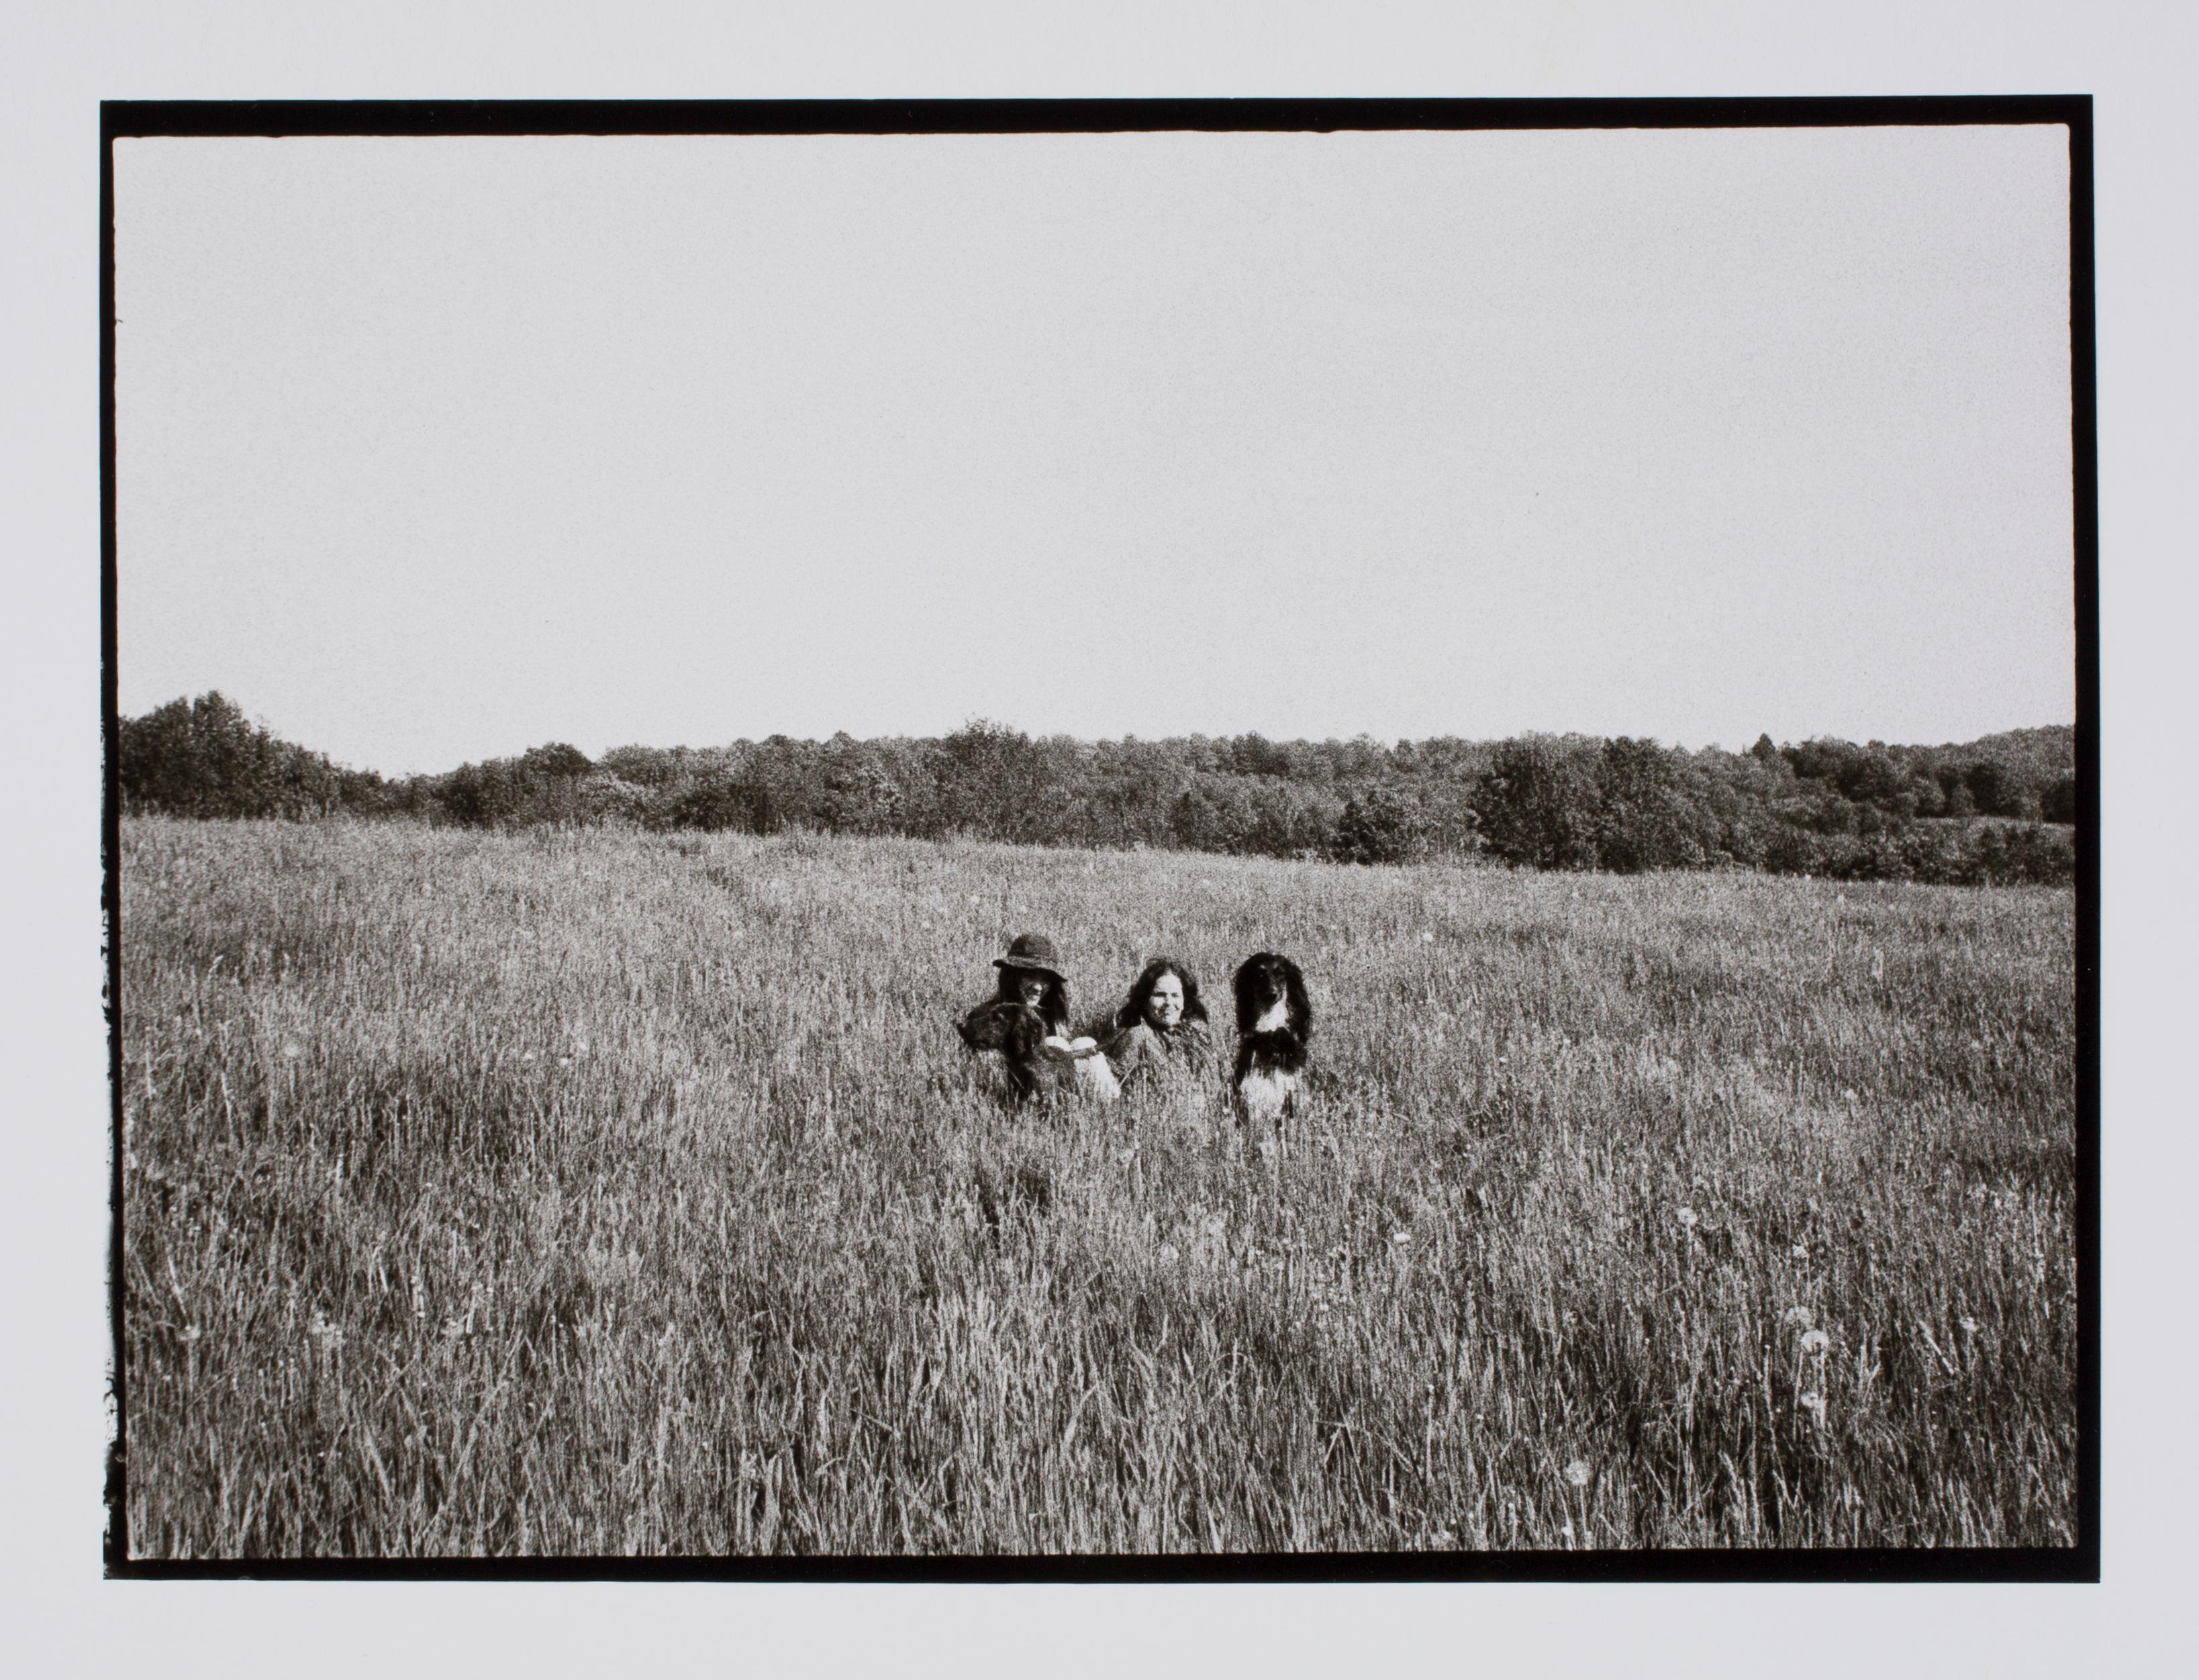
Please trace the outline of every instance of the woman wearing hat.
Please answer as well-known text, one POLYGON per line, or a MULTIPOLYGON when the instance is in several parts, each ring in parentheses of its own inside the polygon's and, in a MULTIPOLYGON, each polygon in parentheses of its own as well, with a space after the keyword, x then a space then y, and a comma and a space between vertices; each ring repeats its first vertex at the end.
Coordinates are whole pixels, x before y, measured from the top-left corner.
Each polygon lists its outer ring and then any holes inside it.
POLYGON ((1058 968, 1059 958, 1052 941, 1043 935, 1028 933, 1017 936, 1010 943, 1006 955, 993 961, 998 973, 995 1000, 1023 1003, 1038 1011, 1050 1035, 1068 1037, 1069 1015, 1066 982, 1058 968))
POLYGON ((1112 1099, 1118 1087, 1112 1069, 1093 1037, 1070 1038, 1067 986, 1058 965, 1059 960, 1052 941, 1043 935, 1027 933, 1015 936, 1004 957, 994 960, 998 976, 995 995, 971 1013, 973 1020, 979 1012, 1001 1002, 1024 1005, 1035 1012, 1045 1024, 1047 1046, 1075 1059, 1075 1075, 1079 1086, 1105 1099, 1112 1099))

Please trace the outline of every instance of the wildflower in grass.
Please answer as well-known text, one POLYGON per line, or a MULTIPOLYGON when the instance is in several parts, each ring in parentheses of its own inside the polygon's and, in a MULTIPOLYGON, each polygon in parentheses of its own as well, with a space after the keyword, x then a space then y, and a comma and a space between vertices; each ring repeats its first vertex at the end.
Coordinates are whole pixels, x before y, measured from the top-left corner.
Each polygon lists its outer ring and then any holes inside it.
POLYGON ((1829 1345, 1829 1338, 1823 1329, 1812 1328, 1805 1333, 1800 1339, 1800 1346, 1805 1354, 1819 1354, 1823 1352, 1829 1345))
POLYGON ((1226 1228, 1226 1216, 1217 1213, 1208 1216, 1204 1224, 1204 1230, 1209 1236, 1221 1236, 1226 1228))
POLYGON ((1584 1487, 1590 1477, 1590 1466, 1584 1460, 1577 1459, 1569 1462, 1565 1467, 1564 1473, 1566 1480, 1575 1488, 1584 1487))
POLYGON ((302 1045, 295 1039, 284 1041, 282 1054, 287 1059, 295 1061, 301 1058, 304 1053, 302 1045))
POLYGON ((1162 1243, 1157 1251, 1158 1257, 1163 1262, 1171 1263, 1175 1262, 1180 1257, 1179 1251, 1172 1243, 1162 1243))
POLYGON ((1454 1531, 1446 1526, 1438 1528, 1430 1535, 1428 1543, 1432 1548, 1446 1549, 1452 1547, 1456 1543, 1456 1537, 1454 1531))
POLYGON ((1823 1394, 1810 1391, 1799 1397, 1798 1404, 1811 1415, 1814 1422, 1821 1427, 1825 1424, 1826 1403, 1823 1394))
POLYGON ((1958 1321, 1960 1327, 1965 1333, 1974 1335, 1978 1332, 1979 1327, 1978 1321, 1973 1317, 1964 1316, 1958 1321))
POLYGON ((1424 930, 1421 936, 1423 942, 1434 942, 1435 936, 1432 930, 1424 930))
POLYGON ((1409 1229, 1401 1228, 1393 1232, 1391 1240, 1395 1245, 1402 1245, 1410 1243, 1411 1234, 1409 1229))
POLYGON ((1857 1092, 1852 1088, 1844 1088, 1842 1094, 1844 1102, 1852 1106, 1858 1100, 1857 1092))
POLYGON ((1809 1250, 1806 1245, 1798 1243, 1793 1246, 1790 1251, 1791 1257, 1799 1262, 1806 1262, 1810 1257, 1809 1250))
POLYGON ((1677 1211, 1676 1217, 1680 1224, 1684 1228, 1691 1229, 1699 1222, 1697 1216, 1690 1207, 1682 1206, 1677 1211))
POLYGON ((1813 1316, 1806 1308, 1798 1305, 1789 1308, 1782 1315, 1782 1321, 1790 1326, 1805 1329, 1810 1328, 1813 1316))

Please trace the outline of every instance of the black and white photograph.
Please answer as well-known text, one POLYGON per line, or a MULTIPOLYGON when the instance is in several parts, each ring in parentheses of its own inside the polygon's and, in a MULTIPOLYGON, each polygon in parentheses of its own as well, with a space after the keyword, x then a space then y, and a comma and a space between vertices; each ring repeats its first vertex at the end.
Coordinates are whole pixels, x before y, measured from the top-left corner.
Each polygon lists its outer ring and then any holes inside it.
POLYGON ((34 0, 11 11, 0 131, 0 678, 10 705, 0 1189, 0 1590, 12 1667, 42 1675, 1224 1674, 2159 1674, 2190 1666, 2190 1126, 2195 546, 2199 16, 2149 0, 1804 0, 1768 9, 1706 0, 1184 0, 1098 8, 981 0, 34 0))
POLYGON ((1432 103, 110 108, 109 741, 116 1161, 109 1569, 560 1561, 573 1571, 1205 1576, 1618 1576, 2095 1578, 2093 947, 2091 108, 2085 101, 1432 103))

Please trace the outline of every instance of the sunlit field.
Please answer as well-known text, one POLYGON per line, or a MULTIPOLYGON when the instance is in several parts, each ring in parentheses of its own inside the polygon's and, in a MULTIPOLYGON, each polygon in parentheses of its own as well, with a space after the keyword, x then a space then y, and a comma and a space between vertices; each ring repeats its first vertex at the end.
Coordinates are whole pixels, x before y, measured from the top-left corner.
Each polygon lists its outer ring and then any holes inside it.
POLYGON ((121 865, 129 1538, 139 1558, 2074 1544, 2076 1418, 2074 902, 2067 890, 1847 885, 1738 874, 1584 877, 850 839, 129 821, 121 865), (1292 954, 1309 975, 1322 1085, 1276 1167, 1246 1152, 1221 1104, 1012 1111, 952 1030, 1010 934, 1034 929, 1060 944, 1080 1016, 1109 1003, 1157 951, 1183 957, 1204 985, 1225 1051, 1227 974, 1257 948, 1292 954))

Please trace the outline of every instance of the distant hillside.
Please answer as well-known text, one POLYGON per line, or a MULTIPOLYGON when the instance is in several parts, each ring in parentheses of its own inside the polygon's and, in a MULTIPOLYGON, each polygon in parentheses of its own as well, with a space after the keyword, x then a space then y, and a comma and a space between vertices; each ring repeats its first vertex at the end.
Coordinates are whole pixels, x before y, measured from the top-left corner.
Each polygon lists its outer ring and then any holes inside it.
POLYGON ((1928 753, 1945 761, 1992 761, 2004 765, 2023 779, 2047 785, 2059 776, 2075 773, 2075 731, 2073 726, 2057 725, 1998 732, 1970 743, 1910 750, 1916 753, 1928 753))
POLYGON ((2053 725, 2039 727, 2009 731, 1986 736, 1965 746, 1946 746, 1941 751, 2001 751, 2066 767, 2074 762, 2075 729, 2072 725, 2053 725))
POLYGON ((1747 753, 1664 748, 1644 739, 1532 736, 1502 741, 1271 741, 1258 735, 1086 743, 977 721, 945 738, 745 741, 709 749, 619 747, 596 761, 564 744, 393 783, 276 738, 215 692, 122 722, 120 761, 125 809, 194 816, 307 816, 340 812, 482 826, 620 820, 647 827, 978 836, 1012 842, 1104 849, 1149 847, 1383 863, 1469 855, 1547 868, 1615 870, 1729 866, 1858 878, 2067 881, 2074 870, 2074 730, 2066 725, 2009 732, 1963 745, 1891 746, 1825 738, 1780 745, 1762 736, 1747 753))

